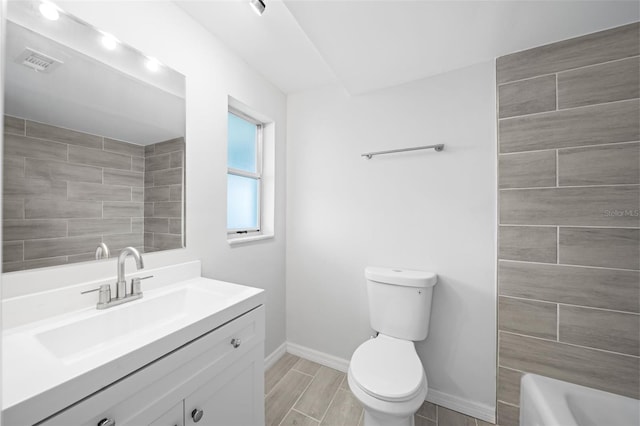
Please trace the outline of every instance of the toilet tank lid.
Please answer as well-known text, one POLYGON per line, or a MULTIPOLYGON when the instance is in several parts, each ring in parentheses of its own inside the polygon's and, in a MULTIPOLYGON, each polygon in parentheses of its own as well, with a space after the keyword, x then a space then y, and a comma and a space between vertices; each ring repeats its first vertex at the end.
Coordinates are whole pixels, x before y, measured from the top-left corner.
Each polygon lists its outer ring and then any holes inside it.
POLYGON ((437 282, 437 274, 425 271, 410 270, 398 268, 394 268, 372 267, 370 266, 365 268, 365 277, 369 280, 389 284, 413 287, 433 287, 437 282))

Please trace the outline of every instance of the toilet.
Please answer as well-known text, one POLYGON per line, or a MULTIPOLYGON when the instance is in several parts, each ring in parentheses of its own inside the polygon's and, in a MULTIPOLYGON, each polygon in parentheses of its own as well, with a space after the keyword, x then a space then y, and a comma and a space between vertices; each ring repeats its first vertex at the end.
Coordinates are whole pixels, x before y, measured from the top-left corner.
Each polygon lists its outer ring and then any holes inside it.
POLYGON ((361 344, 354 352, 348 370, 348 384, 353 394, 364 406, 364 426, 413 426, 415 413, 424 401, 428 390, 426 374, 415 349, 414 342, 424 340, 428 333, 433 287, 437 281, 437 275, 430 272, 372 267, 367 267, 365 271, 371 327, 378 333, 376 337, 361 344))

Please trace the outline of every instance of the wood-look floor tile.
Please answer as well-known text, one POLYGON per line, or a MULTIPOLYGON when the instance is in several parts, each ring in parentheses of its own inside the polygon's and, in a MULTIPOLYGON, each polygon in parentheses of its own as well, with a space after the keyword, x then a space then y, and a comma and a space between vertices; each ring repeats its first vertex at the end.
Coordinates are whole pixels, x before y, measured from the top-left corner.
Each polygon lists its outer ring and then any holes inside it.
POLYGON ((338 389, 338 390, 323 419, 321 425, 332 426, 349 426, 357 424, 363 411, 363 407, 354 395, 349 390, 338 389))
POLYGON ((339 388, 342 389, 350 390, 349 384, 348 383, 348 379, 346 375, 345 376, 342 382, 341 383, 339 388))
POLYGON ((438 422, 437 421, 438 426, 477 426, 474 418, 464 414, 439 406, 438 406, 437 410, 438 422))
POLYGON ((416 413, 416 415, 427 418, 427 419, 435 421, 437 420, 437 411, 436 413, 437 408, 436 404, 426 401, 423 402, 423 403, 416 413))
POLYGON ((495 424, 491 423, 478 419, 476 419, 477 423, 477 426, 496 426, 495 424))
POLYGON ((289 370, 279 382, 275 386, 265 399, 266 411, 266 426, 278 426, 285 417, 295 402, 305 390, 308 386, 312 379, 310 376, 291 370, 289 370))
POLYGON ((364 426, 364 409, 363 412, 360 417, 358 424, 358 426, 364 426))
POLYGON ((280 424, 280 426, 318 426, 319 422, 305 415, 294 410, 290 410, 284 419, 280 424))
POLYGON ((502 426, 519 426, 519 407, 515 407, 510 405, 504 404, 499 402, 497 405, 497 409, 498 423, 502 426))
POLYGON ((335 393, 338 389, 340 384, 344 377, 344 373, 338 371, 324 366, 322 366, 316 374, 308 388, 294 407, 297 410, 316 419, 322 419, 335 393))
POLYGON ((314 376, 320 368, 321 366, 320 364, 307 360, 301 357, 297 362, 292 368, 300 372, 314 376))
POLYGON ((436 422, 428 419, 424 417, 418 415, 414 415, 414 418, 415 426, 437 426, 436 422))
POLYGON ((297 356, 292 355, 286 352, 276 363, 267 370, 265 377, 265 394, 268 394, 274 387, 285 375, 295 364, 299 359, 297 356))

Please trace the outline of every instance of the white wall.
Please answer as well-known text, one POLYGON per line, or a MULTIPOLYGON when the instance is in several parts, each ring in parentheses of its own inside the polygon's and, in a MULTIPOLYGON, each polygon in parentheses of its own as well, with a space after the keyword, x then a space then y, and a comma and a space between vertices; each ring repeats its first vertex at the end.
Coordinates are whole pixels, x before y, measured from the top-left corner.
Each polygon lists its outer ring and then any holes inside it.
MULTIPOLYGON (((155 267, 193 259, 202 259, 204 276, 260 287, 266 289, 267 329, 266 354, 270 353, 285 341, 285 230, 284 223, 285 201, 285 168, 286 97, 170 1, 118 2, 73 2, 57 2, 64 9, 168 65, 186 76, 187 95, 186 164, 186 249, 144 255, 147 267, 155 267), (276 214, 274 239, 230 248, 226 239, 226 129, 228 95, 275 120, 276 126, 276 214)), ((93 279, 115 276, 116 268, 115 259, 106 262, 81 264, 7 274, 3 276, 4 297, 35 290, 71 284, 93 279)))
POLYGON ((438 272, 439 282, 435 288, 429 338, 416 346, 426 369, 432 399, 456 407, 471 414, 492 416, 495 403, 495 315, 496 155, 494 62, 490 62, 365 95, 350 97, 339 89, 328 88, 291 95, 288 99, 287 164, 287 336, 288 342, 348 360, 357 346, 370 336, 363 269, 368 265, 410 268, 438 272), (426 151, 377 157, 368 161, 359 156, 364 152, 439 143, 446 143, 444 152, 426 151))

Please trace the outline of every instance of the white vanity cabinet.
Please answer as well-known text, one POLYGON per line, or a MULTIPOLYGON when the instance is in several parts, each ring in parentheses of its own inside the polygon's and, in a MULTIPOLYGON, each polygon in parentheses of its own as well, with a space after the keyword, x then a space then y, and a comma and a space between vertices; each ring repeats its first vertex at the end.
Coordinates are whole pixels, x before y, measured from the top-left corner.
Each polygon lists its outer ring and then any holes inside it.
POLYGON ((264 306, 260 305, 213 330, 183 345, 60 412, 37 424, 44 426, 68 426, 72 425, 93 426, 145 426, 181 426, 202 425, 241 426, 264 425, 264 306))

